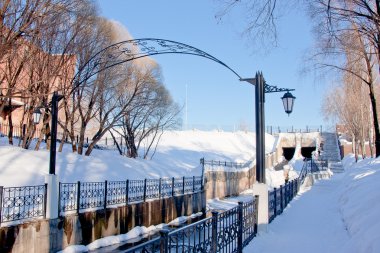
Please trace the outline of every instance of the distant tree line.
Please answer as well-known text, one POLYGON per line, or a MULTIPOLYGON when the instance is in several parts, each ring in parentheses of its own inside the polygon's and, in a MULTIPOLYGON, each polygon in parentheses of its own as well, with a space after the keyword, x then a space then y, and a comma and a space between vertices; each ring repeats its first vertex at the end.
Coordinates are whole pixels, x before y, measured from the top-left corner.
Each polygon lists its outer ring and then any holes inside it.
MULTIPOLYGON (((81 154, 90 155, 101 138, 108 134, 112 136, 117 144, 121 136, 124 141, 125 147, 118 146, 119 154, 134 158, 140 156, 148 158, 154 154, 156 146, 164 130, 178 127, 180 109, 164 86, 159 64, 148 58, 122 63, 95 74, 86 65, 96 53, 114 43, 131 38, 126 30, 119 24, 100 17, 96 6, 92 0, 2 0, 0 4, 0 84, 1 92, 0 115, 2 115, 6 107, 11 107, 14 99, 18 99, 24 103, 22 119, 14 123, 11 112, 7 118, 9 129, 9 144, 15 144, 12 135, 13 124, 27 124, 26 133, 17 145, 27 149, 31 147, 36 128, 33 122, 33 111, 38 107, 43 107, 42 128, 34 149, 38 150, 45 137, 49 148, 51 114, 48 107, 53 91, 57 91, 64 97, 59 104, 59 124, 64 133, 61 140, 69 139, 72 146, 72 151, 81 154), (74 77, 84 80, 76 87, 74 77), (85 136, 91 136, 89 145, 85 145, 85 136)), ((99 64, 107 64, 107 56, 99 64)), ((58 151, 64 149, 62 141, 58 151)))

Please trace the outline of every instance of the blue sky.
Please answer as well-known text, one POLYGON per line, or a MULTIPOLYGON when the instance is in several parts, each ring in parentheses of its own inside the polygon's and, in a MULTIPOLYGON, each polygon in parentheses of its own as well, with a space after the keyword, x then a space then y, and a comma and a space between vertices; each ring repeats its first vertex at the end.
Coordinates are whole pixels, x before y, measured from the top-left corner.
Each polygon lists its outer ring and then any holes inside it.
MULTIPOLYGON (((301 74, 303 64, 302 60, 305 54, 313 45, 310 22, 301 10, 294 10, 279 18, 279 46, 268 51, 256 51, 250 46, 249 41, 240 34, 244 24, 244 15, 236 11, 218 23, 215 15, 219 9, 216 1, 208 0, 176 1, 163 0, 159 1, 139 0, 99 0, 100 15, 118 21, 126 27, 134 38, 158 38, 178 41, 198 48, 214 56, 228 65, 244 78, 253 77, 257 71, 262 71, 267 83, 280 87, 297 89, 292 94, 297 97, 293 112, 289 118, 284 111, 280 97, 283 93, 266 94, 265 112, 266 125, 304 127, 308 125, 323 125, 323 118, 320 112, 321 97, 323 96, 326 85, 324 80, 316 80, 314 76, 301 74)), ((254 87, 244 82, 240 82, 236 76, 226 68, 212 61, 200 57, 184 55, 158 55, 153 58, 162 66, 164 82, 171 93, 175 101, 181 105, 185 104, 187 85, 187 122, 189 126, 209 128, 215 126, 227 129, 233 129, 243 123, 253 127, 255 119, 254 112, 254 87)), ((185 109, 182 117, 185 119, 185 109)))

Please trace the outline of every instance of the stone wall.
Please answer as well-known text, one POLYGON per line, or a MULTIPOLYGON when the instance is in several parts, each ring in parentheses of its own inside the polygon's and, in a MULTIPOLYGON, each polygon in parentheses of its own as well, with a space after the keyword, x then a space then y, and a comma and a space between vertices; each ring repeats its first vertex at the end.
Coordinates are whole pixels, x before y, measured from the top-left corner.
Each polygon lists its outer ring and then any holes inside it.
POLYGON ((32 253, 55 252, 69 246, 67 245, 82 244, 86 245, 97 239, 107 236, 127 233, 132 228, 136 226, 145 226, 156 225, 162 223, 167 223, 180 216, 188 215, 199 212, 205 212, 206 202, 204 191, 198 193, 178 196, 133 204, 126 206, 77 214, 69 215, 61 218, 50 220, 39 220, 18 225, 0 228, 0 252, 25 252, 32 253))
POLYGON ((223 198, 229 196, 237 195, 243 191, 250 188, 250 187, 255 181, 255 166, 249 170, 243 171, 232 172, 216 171, 209 171, 205 173, 205 184, 206 198, 208 199, 219 198, 223 198))
MULTIPOLYGON (((250 188, 255 183, 256 169, 255 171, 256 166, 255 165, 247 170, 225 171, 206 171, 205 176, 205 185, 206 197, 207 199, 218 198, 224 198, 224 197, 237 195, 246 190, 250 188)), ((265 155, 265 163, 267 168, 272 167, 278 164, 278 161, 281 156, 277 151, 265 155)))

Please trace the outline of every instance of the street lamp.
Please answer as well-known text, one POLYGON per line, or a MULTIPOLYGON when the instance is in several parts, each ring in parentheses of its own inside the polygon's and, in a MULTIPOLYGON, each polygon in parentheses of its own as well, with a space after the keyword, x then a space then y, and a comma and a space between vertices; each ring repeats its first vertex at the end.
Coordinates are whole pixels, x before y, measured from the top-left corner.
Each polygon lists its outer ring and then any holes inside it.
MULTIPOLYGON (((56 158, 56 147, 57 133, 58 111, 58 103, 63 97, 64 96, 57 94, 59 93, 55 91, 53 94, 51 102, 51 121, 52 119, 51 126, 51 139, 50 148, 49 169, 49 174, 54 174, 55 176, 56 158)), ((33 113, 33 116, 34 124, 38 124, 40 120, 41 114, 42 114, 40 108, 36 108, 33 113)))
POLYGON ((294 97, 288 90, 281 99, 282 99, 285 111, 288 115, 292 112, 294 104, 294 101, 296 97, 294 97))
POLYGON ((33 123, 36 125, 39 123, 41 115, 42 115, 42 113, 39 107, 37 107, 33 112, 33 123))
POLYGON ((264 108, 265 98, 265 93, 283 92, 286 91, 286 92, 282 98, 284 105, 285 112, 289 114, 292 112, 295 97, 288 91, 293 91, 294 89, 279 88, 275 86, 268 85, 265 81, 261 72, 257 72, 255 78, 240 78, 240 81, 245 81, 255 86, 255 105, 256 127, 256 180, 260 183, 265 183, 265 131, 264 133, 265 125, 265 112, 264 108))

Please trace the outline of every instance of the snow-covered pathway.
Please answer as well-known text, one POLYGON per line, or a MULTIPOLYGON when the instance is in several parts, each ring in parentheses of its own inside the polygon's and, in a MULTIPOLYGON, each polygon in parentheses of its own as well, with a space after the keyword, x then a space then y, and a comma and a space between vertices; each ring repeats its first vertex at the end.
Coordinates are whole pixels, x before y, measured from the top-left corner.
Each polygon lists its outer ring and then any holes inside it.
POLYGON ((270 224, 268 233, 264 233, 257 236, 243 251, 247 252, 273 253, 271 252, 294 253, 300 252, 317 253, 323 252, 340 253, 359 252, 352 248, 345 247, 345 243, 349 241, 349 235, 342 218, 339 205, 343 187, 341 187, 343 175, 334 175, 332 179, 328 180, 319 181, 308 191, 296 197, 289 205, 287 209, 270 224))

